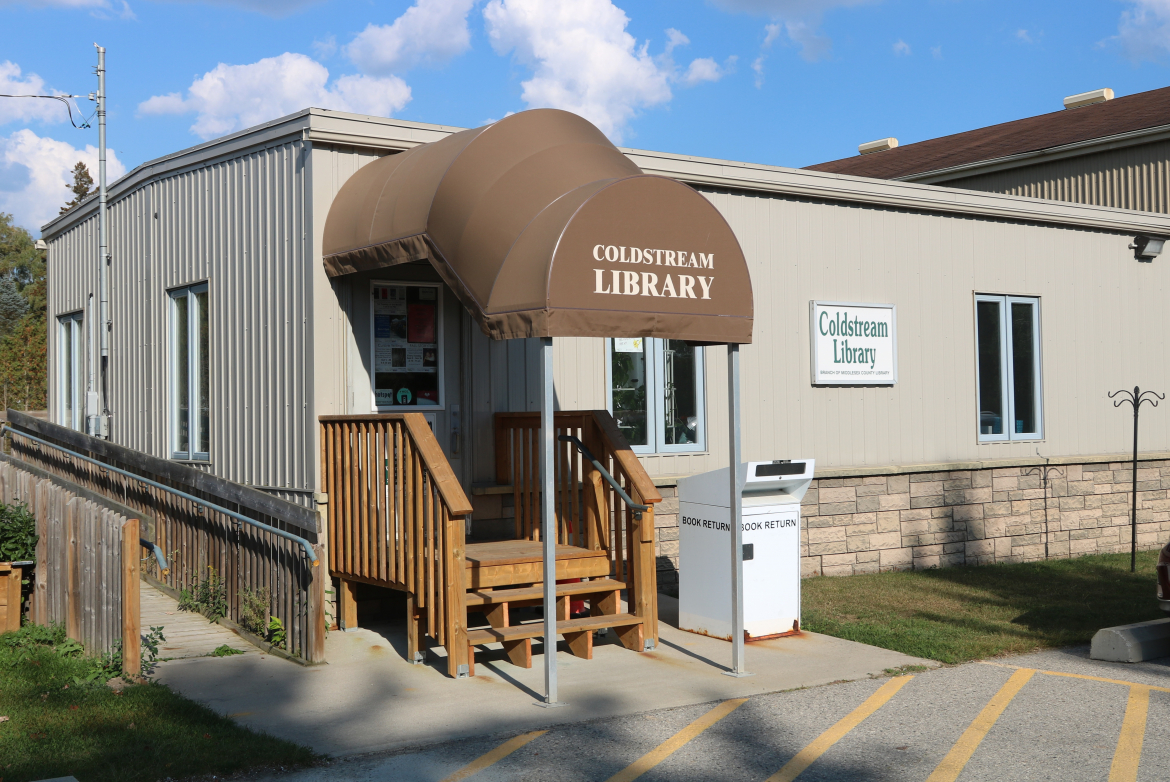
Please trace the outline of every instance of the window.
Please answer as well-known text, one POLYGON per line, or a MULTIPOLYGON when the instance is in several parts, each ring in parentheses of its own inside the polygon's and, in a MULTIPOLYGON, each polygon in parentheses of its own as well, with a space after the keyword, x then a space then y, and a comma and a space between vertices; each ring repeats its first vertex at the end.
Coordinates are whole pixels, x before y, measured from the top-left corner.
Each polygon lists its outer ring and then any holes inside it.
POLYGON ((442 318, 442 289, 440 284, 416 284, 373 282, 371 286, 371 348, 373 406, 380 410, 394 408, 437 407, 443 405, 442 318))
POLYGON ((703 350, 683 341, 648 338, 607 340, 609 387, 609 408, 623 433, 635 452, 643 453, 705 450, 703 350))
POLYGON ((170 292, 170 340, 171 352, 170 375, 171 445, 172 459, 209 460, 209 408, 209 333, 208 288, 207 283, 170 292))
POLYGON ((978 436, 980 441, 1033 440, 1042 438, 1042 412, 1039 314, 1039 299, 1031 297, 976 295, 977 362, 979 419, 978 436))
POLYGON ((60 424, 79 431, 83 430, 85 410, 83 345, 84 346, 82 313, 78 312, 59 317, 58 336, 58 415, 60 424))

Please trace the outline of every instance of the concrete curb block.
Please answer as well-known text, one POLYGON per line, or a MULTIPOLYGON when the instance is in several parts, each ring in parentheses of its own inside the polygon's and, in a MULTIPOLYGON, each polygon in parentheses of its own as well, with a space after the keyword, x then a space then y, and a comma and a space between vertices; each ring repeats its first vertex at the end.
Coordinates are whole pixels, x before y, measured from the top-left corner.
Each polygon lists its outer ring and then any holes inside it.
POLYGON ((1090 659, 1118 662, 1140 662, 1170 655, 1170 618, 1102 629, 1094 635, 1091 644, 1090 659))

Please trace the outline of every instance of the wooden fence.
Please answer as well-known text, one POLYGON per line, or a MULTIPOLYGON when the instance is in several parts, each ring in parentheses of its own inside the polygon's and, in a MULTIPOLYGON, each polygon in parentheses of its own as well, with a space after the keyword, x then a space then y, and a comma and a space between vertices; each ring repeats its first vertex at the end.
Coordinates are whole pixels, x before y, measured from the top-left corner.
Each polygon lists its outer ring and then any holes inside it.
MULTIPOLYGON (((329 573, 344 580, 342 589, 357 581, 406 591, 412 603, 411 613, 418 612, 428 635, 448 650, 449 675, 457 677, 460 666, 469 666, 463 576, 465 565, 465 516, 473 510, 422 413, 321 417, 323 475, 330 504, 329 545, 329 573)), ((356 617, 341 616, 342 626, 355 624, 356 617)), ((354 602, 343 595, 339 604, 352 608, 354 602)))
POLYGON ((69 637, 83 643, 89 653, 111 653, 120 643, 125 673, 138 676, 140 665, 140 562, 139 521, 76 494, 48 479, 40 477, 7 460, 0 464, 0 499, 5 505, 26 504, 36 520, 37 535, 35 585, 29 619, 39 624, 63 624, 69 637))
MULTIPOLYGON (((663 499, 607 410, 555 412, 554 422, 556 428, 554 481, 558 536, 557 543, 609 552, 613 578, 627 583, 631 612, 643 618, 645 637, 657 641, 657 589, 654 550, 654 505, 663 499), (576 436, 619 484, 636 504, 650 506, 639 518, 572 443, 559 440, 560 435, 576 436)), ((496 483, 512 486, 515 511, 515 534, 518 539, 540 540, 540 412, 497 413, 495 417, 496 483)))
POLYGON ((226 618, 240 624, 242 601, 267 593, 269 615, 280 619, 286 632, 286 651, 309 662, 324 661, 325 611, 325 573, 307 557, 302 545, 148 484, 143 479, 160 483, 307 540, 321 558, 317 535, 319 520, 317 512, 193 468, 133 450, 9 410, 12 454, 32 465, 150 516, 155 520, 144 536, 165 552, 170 572, 163 574, 148 560, 145 571, 172 589, 193 591, 214 575, 224 595, 226 618), (130 478, 73 456, 72 451, 141 477, 130 478), (44 445, 21 436, 25 432, 55 445, 44 445))
POLYGON ((0 633, 18 630, 21 625, 21 605, 23 568, 6 562, 0 564, 0 633))

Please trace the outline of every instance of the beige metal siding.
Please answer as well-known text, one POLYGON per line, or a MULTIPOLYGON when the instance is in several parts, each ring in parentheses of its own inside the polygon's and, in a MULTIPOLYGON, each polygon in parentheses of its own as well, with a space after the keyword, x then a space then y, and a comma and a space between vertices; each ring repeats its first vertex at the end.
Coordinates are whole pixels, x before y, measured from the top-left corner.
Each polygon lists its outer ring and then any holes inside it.
POLYGON ((1164 213, 1170 212, 1170 141, 1164 140, 1147 144, 1131 146, 1023 166, 980 175, 954 179, 938 183, 951 187, 1137 210, 1164 213))
MULTIPOLYGON (((167 345, 168 290, 205 281, 209 283, 211 415, 211 471, 230 480, 283 490, 282 496, 304 498, 312 488, 316 459, 311 449, 315 418, 310 410, 312 365, 306 211, 306 144, 296 141, 240 152, 229 158, 147 181, 112 201, 109 214, 111 318, 109 397, 112 441, 159 456, 168 458, 167 345)), ((86 293, 96 290, 96 218, 91 218, 52 239, 53 272, 50 276, 50 318, 79 307, 86 293)))
MULTIPOLYGON (((1135 262, 1125 234, 914 212, 738 192, 706 192, 732 225, 750 263, 755 299, 755 337, 742 351, 744 457, 750 459, 814 457, 820 467, 888 466, 1025 457, 1123 453, 1132 445, 1130 413, 1114 409, 1106 393, 1136 385, 1165 392, 1170 386, 1170 351, 1164 302, 1170 293, 1167 265, 1135 262), (977 443, 973 297, 976 292, 1040 296, 1044 440, 985 444, 977 443), (898 384, 887 388, 814 388, 810 380, 809 300, 892 303, 898 306, 898 384)), ((707 412, 709 456, 667 455, 641 457, 654 475, 678 475, 721 466, 726 458, 726 349, 707 348, 707 412)), ((1143 414, 1141 450, 1170 450, 1170 411, 1143 414)), ((578 367, 575 382, 589 382, 589 369, 578 367)))

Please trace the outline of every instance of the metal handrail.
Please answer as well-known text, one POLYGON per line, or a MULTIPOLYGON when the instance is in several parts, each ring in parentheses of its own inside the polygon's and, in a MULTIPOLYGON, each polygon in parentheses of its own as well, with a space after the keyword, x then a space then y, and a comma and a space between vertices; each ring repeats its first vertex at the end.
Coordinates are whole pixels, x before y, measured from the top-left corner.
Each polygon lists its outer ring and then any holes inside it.
POLYGON ((239 521, 297 543, 301 544, 314 567, 318 566, 319 561, 310 543, 306 539, 260 522, 206 500, 99 461, 54 443, 15 429, 10 424, 3 424, 0 428, 0 435, 7 432, 59 450, 102 468, 142 482, 226 515, 239 521))
POLYGON ((574 444, 585 458, 590 461, 603 477, 634 512, 634 517, 637 521, 642 519, 642 512, 649 509, 649 505, 635 503, 626 492, 616 481, 612 476, 593 455, 587 447, 575 435, 559 435, 557 440, 574 444))
POLYGON ((140 538, 140 545, 150 550, 154 556, 162 574, 165 576, 169 571, 169 567, 162 551, 155 543, 140 538))

